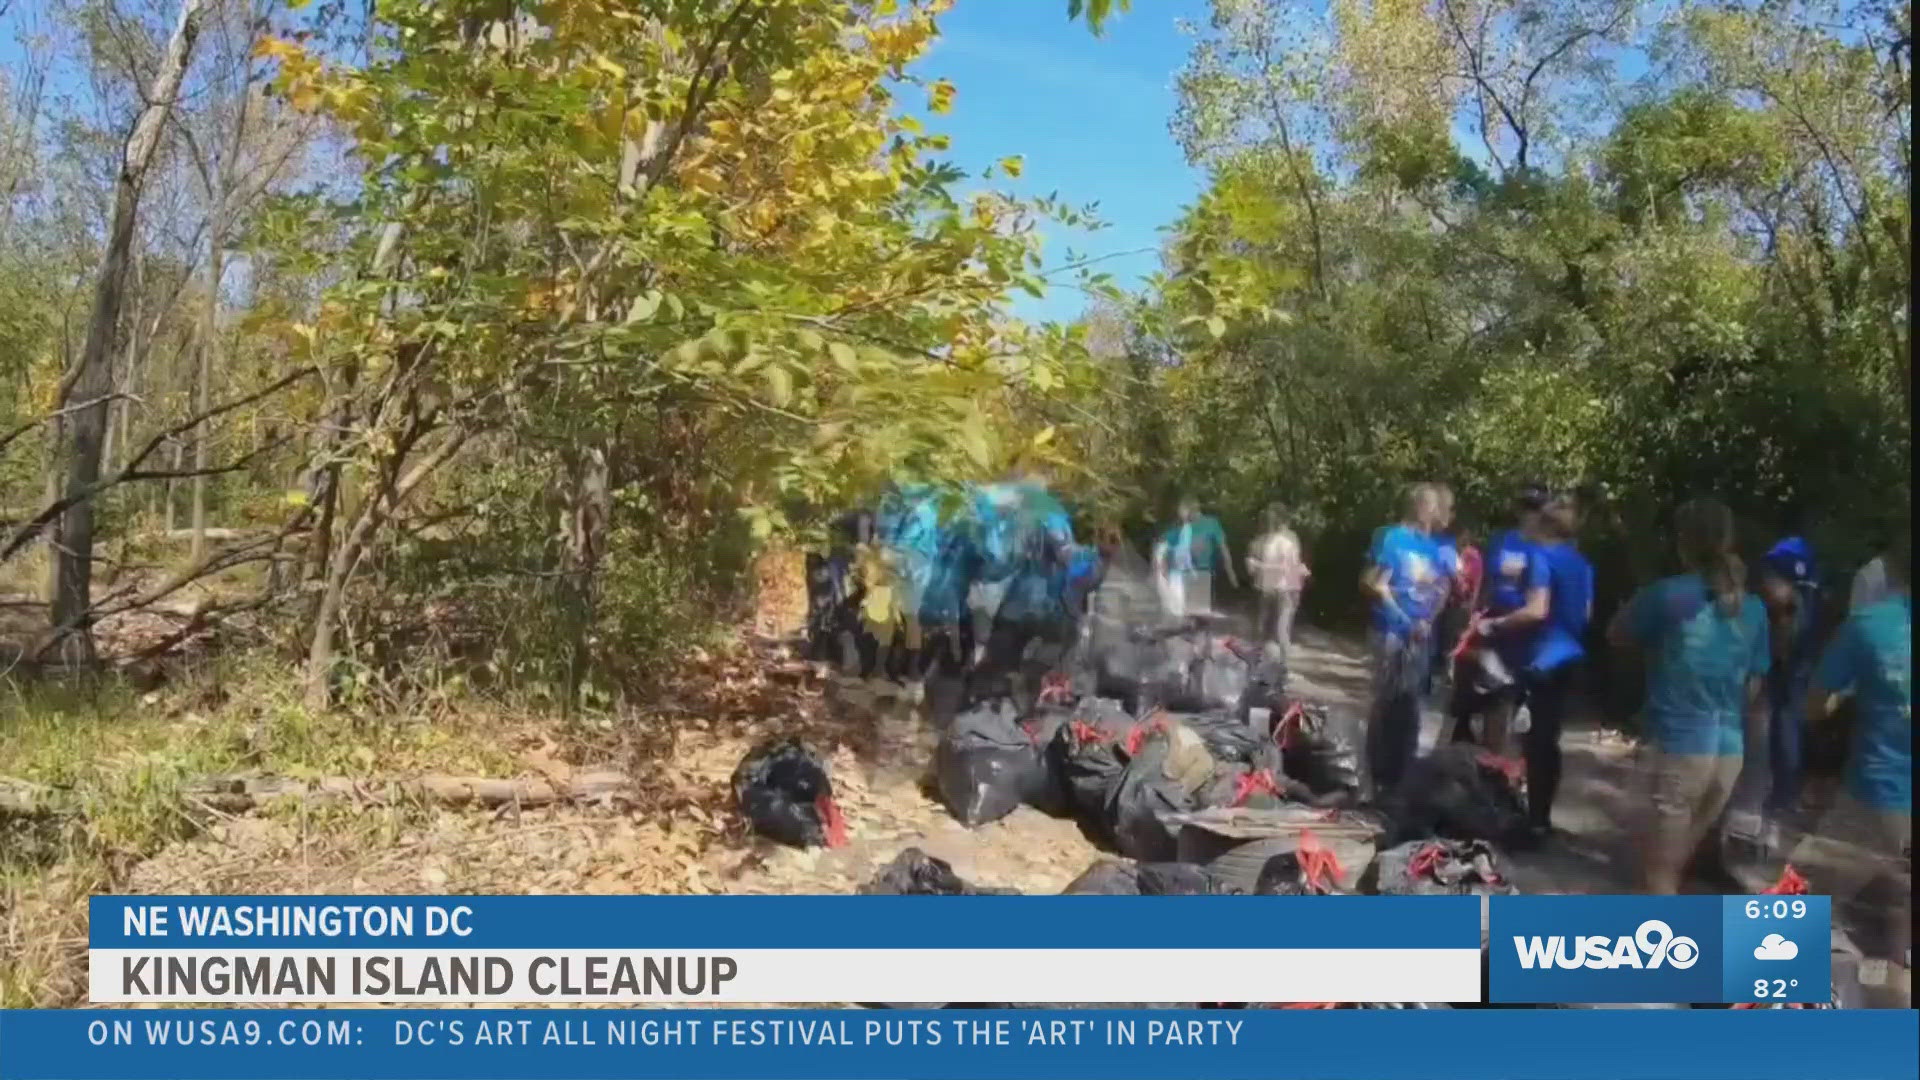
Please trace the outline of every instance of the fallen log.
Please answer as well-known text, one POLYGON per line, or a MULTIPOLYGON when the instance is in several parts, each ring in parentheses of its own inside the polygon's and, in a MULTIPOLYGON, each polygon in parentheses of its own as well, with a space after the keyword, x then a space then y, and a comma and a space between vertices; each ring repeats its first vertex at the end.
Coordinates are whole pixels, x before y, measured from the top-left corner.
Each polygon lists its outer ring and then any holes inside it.
POLYGON ((182 787, 185 801, 230 813, 242 813, 285 799, 311 803, 348 802, 376 805, 422 802, 452 808, 532 808, 562 803, 633 802, 638 794, 625 773, 608 770, 580 773, 563 782, 536 778, 512 779, 434 775, 386 781, 371 781, 348 777, 304 779, 273 776, 239 776, 203 778, 182 787))
MULTIPOLYGON (((564 803, 593 804, 632 804, 638 797, 630 776, 612 769, 579 772, 563 781, 534 778, 512 779, 434 775, 392 780, 368 780, 349 777, 294 778, 281 776, 239 775, 194 778, 180 785, 181 803, 231 814, 245 813, 285 800, 306 803, 344 803, 379 806, 422 802, 449 808, 534 808, 564 803)), ((0 777, 0 816, 30 816, 72 812, 57 789, 0 777)))

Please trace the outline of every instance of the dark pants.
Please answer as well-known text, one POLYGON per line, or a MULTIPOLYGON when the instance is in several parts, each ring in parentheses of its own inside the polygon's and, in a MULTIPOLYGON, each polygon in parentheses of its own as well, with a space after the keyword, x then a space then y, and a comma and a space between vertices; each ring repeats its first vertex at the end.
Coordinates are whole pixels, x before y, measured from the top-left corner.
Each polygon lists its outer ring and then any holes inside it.
POLYGON ((1528 805, 1531 822, 1537 829, 1547 829, 1551 823, 1551 811, 1563 773, 1563 755, 1561 740, 1574 672, 1575 664, 1568 663, 1548 672, 1530 672, 1525 680, 1530 727, 1523 737, 1523 750, 1527 768, 1528 805))
POLYGON ((1402 637, 1375 631, 1371 638, 1373 671, 1373 699, 1367 734, 1367 750, 1369 767, 1376 793, 1385 793, 1397 786, 1417 757, 1421 724, 1421 692, 1431 660, 1430 644, 1424 636, 1402 637))
POLYGON ((1769 711, 1769 786, 1764 808, 1775 816, 1790 812, 1798 806, 1803 763, 1804 706, 1810 682, 1801 671, 1793 671, 1783 678, 1776 675, 1768 680, 1769 711))

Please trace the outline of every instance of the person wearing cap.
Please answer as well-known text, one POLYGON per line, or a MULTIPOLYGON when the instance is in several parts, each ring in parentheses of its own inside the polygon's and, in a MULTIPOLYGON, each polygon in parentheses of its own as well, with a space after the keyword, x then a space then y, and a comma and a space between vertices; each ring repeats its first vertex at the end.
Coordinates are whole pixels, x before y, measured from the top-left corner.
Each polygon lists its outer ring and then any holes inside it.
POLYGON ((1453 741, 1473 741, 1471 719, 1478 714, 1482 719, 1481 745, 1501 756, 1509 754, 1509 725, 1525 694, 1517 676, 1531 663, 1536 638, 1550 611, 1550 569, 1543 546, 1543 514, 1551 495, 1541 485, 1528 485, 1516 499, 1516 526, 1497 536, 1486 552, 1482 598, 1483 613, 1472 626, 1473 644, 1463 656, 1461 677, 1457 680, 1450 709, 1454 722, 1453 741))
POLYGON ((1801 537, 1788 537, 1769 550, 1760 563, 1758 592, 1767 611, 1773 662, 1766 684, 1768 727, 1766 745, 1749 749, 1751 777, 1746 777, 1737 802, 1742 821, 1735 823, 1735 830, 1756 837, 1769 852, 1780 853, 1782 820, 1796 808, 1800 789, 1806 698, 1818 656, 1817 626, 1818 596, 1812 554, 1801 537))

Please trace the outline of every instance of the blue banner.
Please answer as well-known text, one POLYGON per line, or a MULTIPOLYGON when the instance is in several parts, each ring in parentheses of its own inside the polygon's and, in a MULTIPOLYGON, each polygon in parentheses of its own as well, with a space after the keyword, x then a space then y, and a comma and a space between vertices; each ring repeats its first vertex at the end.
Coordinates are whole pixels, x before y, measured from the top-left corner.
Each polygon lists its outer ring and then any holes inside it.
POLYGON ((1524 1075, 1532 1080, 1864 1080, 1913 1076, 1916 1042, 1915 1013, 1763 1010, 1046 1011, 556 1010, 276 1010, 52 1011, 0 1013, 0 1080, 823 1080, 1019 1080, 1188 1080, 1192 1077, 1465 1080, 1524 1075))
POLYGON ((1826 1003, 1831 996, 1830 901, 1828 897, 1600 896, 1501 896, 1490 902, 1488 1001, 1511 1003, 1757 1002, 1762 1003, 1826 1003))
POLYGON ((91 949, 317 948, 602 949, 1069 948, 1104 949, 1243 948, 1477 948, 1482 930, 1478 897, 1205 897, 1006 896, 964 897, 794 896, 582 896, 300 897, 94 896, 91 900, 89 936, 91 949))

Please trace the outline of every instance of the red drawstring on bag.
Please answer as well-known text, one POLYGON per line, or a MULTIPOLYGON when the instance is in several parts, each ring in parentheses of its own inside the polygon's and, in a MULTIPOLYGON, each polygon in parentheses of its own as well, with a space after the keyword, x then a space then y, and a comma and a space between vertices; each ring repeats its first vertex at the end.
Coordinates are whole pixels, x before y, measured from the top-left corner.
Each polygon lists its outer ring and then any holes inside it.
POLYGON ((1323 893, 1332 891, 1344 873, 1335 853, 1323 847, 1310 829, 1302 829, 1295 855, 1301 869, 1304 882, 1309 888, 1323 893))
POLYGON ((1243 773, 1236 780, 1235 792, 1229 804, 1232 807, 1242 807, 1256 793, 1264 792, 1277 798, 1283 796, 1278 784, 1270 769, 1262 769, 1243 773))
POLYGON ((1789 864, 1784 869, 1779 879, 1772 885, 1762 890, 1760 895, 1806 895, 1810 890, 1809 882, 1789 864))

